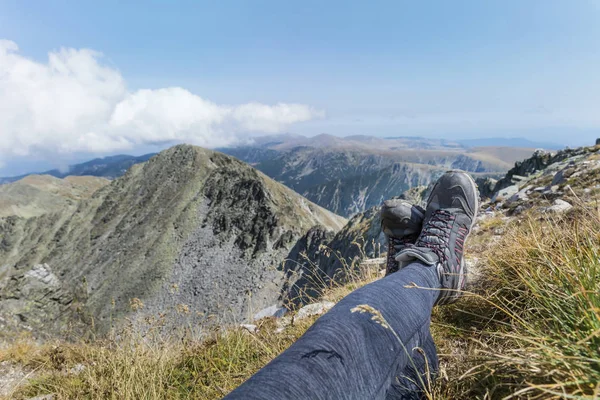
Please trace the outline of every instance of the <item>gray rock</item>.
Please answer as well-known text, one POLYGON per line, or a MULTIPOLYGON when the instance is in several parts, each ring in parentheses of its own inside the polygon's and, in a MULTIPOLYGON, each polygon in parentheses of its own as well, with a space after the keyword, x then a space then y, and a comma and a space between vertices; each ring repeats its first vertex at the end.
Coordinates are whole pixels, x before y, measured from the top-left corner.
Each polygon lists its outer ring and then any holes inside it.
POLYGON ((25 273, 25 277, 34 279, 39 281, 45 285, 52 287, 59 287, 60 283, 59 279, 54 275, 47 264, 38 264, 33 266, 33 268, 25 273))
POLYGON ((503 201, 508 199, 519 192, 519 188, 517 185, 513 185, 502 189, 495 193, 492 197, 491 202, 503 201))
POLYGON ((74 375, 78 375, 85 370, 86 367, 83 364, 79 363, 78 363, 69 370, 69 373, 74 375))
POLYGON ((558 185, 559 185, 565 182, 570 176, 574 174, 575 170, 575 168, 569 167, 566 168, 561 170, 557 172, 553 178, 551 185, 551 186, 558 185))
POLYGON ((253 316, 253 320, 259 320, 264 318, 271 317, 279 318, 284 316, 287 311, 284 307, 282 307, 275 305, 262 309, 253 316))
POLYGON ((521 201, 525 201, 529 200, 527 193, 531 190, 532 186, 527 186, 516 193, 509 198, 506 202, 507 205, 516 202, 521 201))
POLYGON ((495 187, 497 183, 497 180, 489 177, 481 178, 481 177, 476 179, 476 183, 478 187, 481 198, 489 198, 493 195, 495 187))
POLYGON ((240 327, 246 330, 251 333, 256 333, 257 330, 257 326, 253 324, 241 324, 240 327))
POLYGON ((528 208, 523 205, 519 205, 513 210, 511 215, 516 216, 520 215, 521 214, 528 208))
POLYGON ((553 203, 553 205, 547 208, 546 207, 546 212, 557 213, 563 213, 573 208, 573 206, 569 203, 561 199, 556 199, 553 203))
POLYGON ((300 309, 295 316, 294 320, 301 320, 307 318, 311 316, 324 314, 326 312, 330 309, 335 305, 333 302, 329 302, 325 301, 325 302, 314 303, 305 306, 300 309))

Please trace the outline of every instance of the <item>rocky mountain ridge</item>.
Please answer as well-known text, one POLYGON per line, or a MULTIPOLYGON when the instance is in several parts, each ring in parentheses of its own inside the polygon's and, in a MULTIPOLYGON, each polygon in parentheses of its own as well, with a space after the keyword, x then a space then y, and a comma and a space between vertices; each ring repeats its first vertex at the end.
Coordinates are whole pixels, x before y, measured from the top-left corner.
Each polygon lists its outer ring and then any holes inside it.
POLYGON ((191 146, 181 145, 165 151, 143 164, 134 165, 126 174, 95 192, 90 198, 81 200, 76 207, 25 218, 16 215, 0 218, 0 305, 0 322, 5 330, 29 329, 37 333, 58 334, 69 326, 91 326, 101 332, 132 314, 134 308, 139 321, 168 312, 173 313, 167 325, 172 326, 185 322, 198 326, 215 321, 243 320, 257 310, 278 303, 286 279, 281 264, 288 256, 297 240, 316 224, 335 232, 345 224, 345 220, 317 206, 238 160, 220 153, 191 146))
POLYGON ((17 182, 0 186, 0 217, 5 217, 13 215, 26 218, 45 214, 49 212, 57 212, 66 207, 75 207, 80 200, 89 198, 96 191, 111 182, 105 178, 82 176, 71 176, 61 179, 48 175, 30 175, 17 182))

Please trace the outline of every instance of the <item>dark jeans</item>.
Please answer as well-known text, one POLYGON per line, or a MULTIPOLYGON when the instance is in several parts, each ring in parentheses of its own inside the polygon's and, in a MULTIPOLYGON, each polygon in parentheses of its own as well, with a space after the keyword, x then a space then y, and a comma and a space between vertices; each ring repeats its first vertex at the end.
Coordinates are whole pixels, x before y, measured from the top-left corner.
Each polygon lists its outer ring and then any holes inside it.
POLYGON ((398 272, 358 289, 346 297, 327 313, 317 320, 311 328, 289 348, 225 398, 232 399, 410 399, 421 397, 423 387, 433 380, 438 368, 438 360, 435 345, 430 333, 430 319, 432 308, 439 294, 440 282, 435 268, 418 263, 413 263, 398 272), (373 315, 368 313, 350 312, 355 306, 367 304, 380 312, 392 329, 387 329, 371 319, 373 315))

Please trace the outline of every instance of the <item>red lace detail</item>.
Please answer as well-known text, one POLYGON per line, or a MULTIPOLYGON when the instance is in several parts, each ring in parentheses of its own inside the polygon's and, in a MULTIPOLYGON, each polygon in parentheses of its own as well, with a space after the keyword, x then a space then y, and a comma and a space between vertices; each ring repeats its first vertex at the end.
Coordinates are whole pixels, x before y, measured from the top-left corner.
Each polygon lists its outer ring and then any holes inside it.
POLYGON ((468 229, 461 225, 457 231, 457 236, 455 244, 455 251, 456 255, 461 259, 464 251, 464 244, 468 233, 468 229))

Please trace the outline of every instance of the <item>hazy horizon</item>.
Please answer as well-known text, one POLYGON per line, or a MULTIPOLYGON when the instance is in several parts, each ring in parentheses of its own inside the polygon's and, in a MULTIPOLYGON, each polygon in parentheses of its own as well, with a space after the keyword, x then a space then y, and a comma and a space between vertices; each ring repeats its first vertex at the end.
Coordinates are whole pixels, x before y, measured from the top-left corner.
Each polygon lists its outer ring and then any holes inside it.
MULTIPOLYGON (((68 170, 70 166, 90 161, 94 159, 121 155, 134 156, 136 157, 156 153, 168 148, 179 143, 166 143, 161 145, 138 147, 129 152, 113 152, 101 154, 87 153, 79 153, 70 158, 56 159, 37 159, 34 163, 27 159, 22 163, 19 162, 13 163, 8 162, 4 170, 9 172, 0 176, 5 178, 44 172, 56 169, 62 172, 68 170)), ((512 141, 528 140, 528 139, 516 137, 508 137, 504 138, 496 137, 491 138, 477 138, 451 139, 447 138, 443 140, 455 141, 459 142, 473 140, 490 140, 503 142, 503 140, 512 141)), ((545 148, 551 150, 555 150, 568 146, 561 143, 531 141, 532 148, 545 148)), ((231 147, 249 145, 254 144, 250 142, 231 143, 231 147)), ((423 138, 418 136, 397 136, 396 138, 423 138)), ((322 133, 317 135, 301 135, 299 136, 312 137, 322 135, 322 133)), ((337 136, 340 137, 348 137, 357 135, 337 136)), ((296 135, 294 134, 282 134, 285 135, 296 135)), ((505 144, 498 144, 499 147, 505 144)), ((442 138, 432 138, 442 140, 442 138)), ((211 147, 217 149, 219 147, 211 147)))
POLYGON ((15 0, 0 3, 0 177, 57 167, 111 154, 144 154, 181 141, 208 147, 228 146, 255 136, 287 132, 309 136, 325 133, 334 135, 413 136, 448 139, 516 138, 574 146, 592 143, 600 134, 600 78, 596 71, 599 64, 600 2, 589 0, 573 3, 559 0, 423 2, 288 2, 260 1, 252 4, 238 1, 153 3, 107 1, 99 4, 68 0, 31 6, 15 0))

